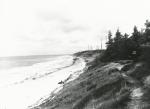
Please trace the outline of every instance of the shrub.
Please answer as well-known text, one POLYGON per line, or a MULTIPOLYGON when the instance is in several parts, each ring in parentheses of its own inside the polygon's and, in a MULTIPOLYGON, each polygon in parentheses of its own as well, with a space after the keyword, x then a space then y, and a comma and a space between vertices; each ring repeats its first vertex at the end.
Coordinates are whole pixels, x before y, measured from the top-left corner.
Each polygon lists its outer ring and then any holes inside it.
POLYGON ((145 62, 148 66, 149 68, 150 66, 150 47, 149 46, 147 47, 141 47, 141 54, 139 58, 139 61, 145 62))

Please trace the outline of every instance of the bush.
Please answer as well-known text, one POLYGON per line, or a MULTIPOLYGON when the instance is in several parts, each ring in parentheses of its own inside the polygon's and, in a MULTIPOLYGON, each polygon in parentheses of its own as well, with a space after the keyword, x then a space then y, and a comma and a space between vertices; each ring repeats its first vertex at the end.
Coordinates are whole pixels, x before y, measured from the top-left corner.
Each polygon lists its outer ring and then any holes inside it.
POLYGON ((123 71, 127 71, 133 67, 133 63, 130 63, 126 65, 120 70, 123 71))
POLYGON ((149 66, 147 67, 150 67, 150 47, 149 46, 147 47, 141 47, 141 54, 139 58, 139 62, 140 61, 147 63, 145 64, 149 66))
POLYGON ((150 76, 150 70, 145 64, 143 65, 138 67, 129 75, 132 77, 136 78, 138 80, 142 81, 144 77, 148 76, 149 74, 150 76))

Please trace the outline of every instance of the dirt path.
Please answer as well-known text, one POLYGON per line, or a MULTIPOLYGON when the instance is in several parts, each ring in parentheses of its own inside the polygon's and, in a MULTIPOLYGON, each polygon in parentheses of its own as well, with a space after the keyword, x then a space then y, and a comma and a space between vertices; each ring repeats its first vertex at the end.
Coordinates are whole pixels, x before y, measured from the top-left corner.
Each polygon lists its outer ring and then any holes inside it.
POLYGON ((122 77, 128 82, 132 84, 134 84, 133 90, 132 88, 131 90, 130 97, 131 101, 128 103, 127 108, 128 109, 143 109, 141 107, 143 103, 142 102, 142 97, 144 93, 142 89, 141 83, 137 80, 136 79, 131 77, 132 76, 129 76, 124 73, 122 73, 122 77))
POLYGON ((142 99, 146 96, 145 92, 147 92, 144 90, 148 90, 143 86, 145 85, 138 80, 130 76, 125 74, 126 73, 122 73, 122 77, 128 82, 134 85, 134 86, 131 90, 130 97, 131 101, 127 104, 127 109, 150 109, 145 107, 148 106, 148 102, 147 102, 142 99))

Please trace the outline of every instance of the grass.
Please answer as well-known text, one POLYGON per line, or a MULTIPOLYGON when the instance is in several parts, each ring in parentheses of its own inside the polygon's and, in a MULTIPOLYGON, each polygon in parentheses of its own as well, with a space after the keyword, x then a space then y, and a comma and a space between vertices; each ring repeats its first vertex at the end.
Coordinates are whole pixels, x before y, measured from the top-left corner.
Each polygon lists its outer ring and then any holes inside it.
POLYGON ((136 78, 138 80, 142 81, 146 76, 150 75, 150 68, 146 66, 148 65, 144 64, 143 65, 136 68, 130 75, 132 77, 136 78))
POLYGON ((73 109, 83 109, 92 99, 96 99, 95 100, 100 98, 103 99, 102 101, 104 100, 106 102, 102 103, 104 104, 96 109, 99 109, 101 108, 108 109, 110 106, 111 108, 115 106, 116 108, 119 105, 123 104, 125 100, 129 100, 127 99, 128 97, 129 91, 126 89, 125 84, 126 84, 124 80, 121 78, 119 78, 115 80, 108 84, 104 84, 103 86, 96 89, 89 93, 85 96, 79 100, 77 102, 73 107, 73 109), (110 93, 110 90, 112 94, 108 96, 107 97, 108 98, 110 99, 108 99, 106 101, 106 95, 108 94, 109 91, 110 93), (105 100, 103 98, 104 94, 105 96, 105 100))
MULTIPOLYGON (((85 73, 81 74, 77 79, 66 84, 64 84, 63 89, 60 91, 58 93, 54 99, 50 101, 47 101, 39 106, 40 108, 45 109, 43 108, 56 109, 73 109, 71 108, 80 109, 85 108, 87 104, 91 102, 90 100, 93 99, 99 99, 99 97, 105 95, 105 97, 109 92, 111 97, 112 96, 110 92, 113 88, 113 92, 115 92, 117 90, 119 91, 121 87, 120 81, 121 81, 120 77, 118 73, 113 72, 113 76, 109 71, 109 68, 104 65, 100 66, 100 65, 91 69, 86 70, 85 73), (116 84, 118 88, 114 87, 116 84), (106 95, 105 94, 106 92, 106 95)), ((111 69, 112 71, 112 68, 111 69)))

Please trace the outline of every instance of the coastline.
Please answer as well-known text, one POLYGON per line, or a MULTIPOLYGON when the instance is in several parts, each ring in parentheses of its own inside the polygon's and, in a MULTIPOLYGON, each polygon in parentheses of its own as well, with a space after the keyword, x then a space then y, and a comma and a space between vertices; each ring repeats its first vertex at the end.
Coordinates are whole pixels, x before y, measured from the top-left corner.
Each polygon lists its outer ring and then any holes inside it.
POLYGON ((142 63, 134 63, 133 61, 129 60, 122 60, 106 63, 95 65, 94 60, 97 56, 99 53, 99 56, 101 52, 93 51, 83 51, 85 52, 81 52, 74 54, 75 56, 80 57, 84 59, 86 63, 86 67, 84 69, 83 73, 82 73, 75 79, 71 81, 69 81, 62 85, 62 89, 58 91, 53 99, 48 98, 42 103, 41 104, 34 107, 31 109, 134 109, 139 109, 140 106, 141 108, 140 109, 149 109, 150 105, 148 104, 150 104, 149 99, 150 101, 149 91, 150 89, 148 85, 150 82, 148 73, 146 72, 139 77, 137 74, 146 70, 147 72, 148 68, 144 67, 142 63), (143 100, 144 102, 141 101, 143 100))
POLYGON ((82 70, 78 70, 70 74, 68 75, 70 76, 68 76, 62 80, 62 78, 58 83, 59 86, 56 88, 51 92, 49 92, 51 93, 43 97, 34 104, 28 107, 30 109, 34 109, 38 107, 40 105, 47 101, 49 101, 53 99, 54 97, 55 99, 55 97, 60 90, 62 90, 64 85, 78 78, 79 75, 83 73, 87 66, 87 60, 86 62, 85 58, 79 56, 71 55, 73 56, 73 60, 72 64, 63 68, 59 69, 60 71, 66 68, 68 68, 74 66, 76 64, 80 63, 84 66, 82 70))
POLYGON ((71 78, 71 74, 79 70, 81 70, 85 67, 83 59, 74 57, 73 55, 66 55, 64 56, 54 58, 49 61, 43 63, 39 63, 32 65, 34 66, 29 66, 21 68, 10 69, 10 72, 6 73, 6 77, 10 77, 5 79, 5 75, 1 75, 1 85, 0 87, 1 93, 0 92, 1 97, 0 102, 1 105, 0 106, 1 108, 12 109, 12 108, 17 109, 25 109, 29 107, 27 106, 31 106, 37 103, 36 106, 44 102, 42 101, 49 97, 51 92, 55 93, 60 90, 63 86, 63 84, 57 84, 61 81, 68 81, 67 77, 68 78, 69 76, 69 80, 73 79, 81 72, 77 72, 75 76, 71 78), (9 82, 5 85, 2 84, 6 82, 9 82), (3 82, 4 79, 5 81, 3 82), (56 89, 55 91, 53 90, 56 89), (14 99, 15 97, 15 101, 14 99))
POLYGON ((89 51, 80 52, 73 54, 73 58, 74 57, 72 65, 73 65, 78 61, 80 60, 84 62, 85 63, 85 67, 82 70, 81 72, 81 70, 73 73, 74 74, 71 74, 65 79, 61 81, 60 82, 60 86, 53 91, 48 95, 42 98, 33 105, 29 107, 29 109, 46 109, 42 107, 42 108, 40 107, 43 105, 48 103, 46 102, 51 102, 54 98, 59 96, 59 94, 61 94, 64 89, 67 90, 67 88, 71 86, 71 87, 74 86, 74 82, 76 82, 76 81, 80 82, 80 80, 78 81, 78 80, 79 76, 86 72, 87 70, 91 65, 91 64, 99 54, 102 51, 97 50, 93 51, 93 50, 89 51))

